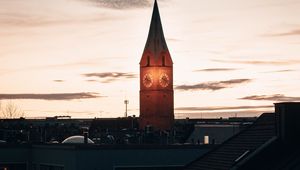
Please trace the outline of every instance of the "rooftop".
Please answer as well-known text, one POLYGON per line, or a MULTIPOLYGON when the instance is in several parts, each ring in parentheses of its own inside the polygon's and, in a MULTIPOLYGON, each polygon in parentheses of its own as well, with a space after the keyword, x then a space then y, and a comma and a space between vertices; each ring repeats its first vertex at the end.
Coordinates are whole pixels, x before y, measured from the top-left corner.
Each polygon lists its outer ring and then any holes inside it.
POLYGON ((250 154, 266 143, 274 137, 275 137, 275 122, 274 117, 275 119, 274 113, 264 113, 251 125, 247 128, 229 139, 209 152, 205 154, 196 160, 189 164, 186 168, 186 170, 196 170, 194 169, 201 170, 218 169, 222 170, 222 169, 226 170, 231 168, 245 157, 245 156, 250 154))

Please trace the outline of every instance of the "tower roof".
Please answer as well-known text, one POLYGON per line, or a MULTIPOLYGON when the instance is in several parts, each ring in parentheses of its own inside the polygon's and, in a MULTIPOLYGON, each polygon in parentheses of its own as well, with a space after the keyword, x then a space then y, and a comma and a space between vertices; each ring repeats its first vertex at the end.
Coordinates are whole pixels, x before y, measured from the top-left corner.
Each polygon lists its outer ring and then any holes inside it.
POLYGON ((164 51, 168 51, 168 49, 164 35, 159 11, 157 3, 157 1, 155 0, 153 10, 151 22, 147 40, 144 51, 148 50, 152 53, 153 53, 155 58, 158 58, 160 52, 164 51))

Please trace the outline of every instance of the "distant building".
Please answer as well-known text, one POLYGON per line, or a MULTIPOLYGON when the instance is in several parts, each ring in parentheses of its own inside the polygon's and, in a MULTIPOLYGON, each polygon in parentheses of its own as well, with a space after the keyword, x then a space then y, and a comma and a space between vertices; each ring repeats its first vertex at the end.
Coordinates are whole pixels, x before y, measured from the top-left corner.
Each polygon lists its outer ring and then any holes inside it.
POLYGON ((151 22, 148 37, 140 63, 140 116, 139 125, 141 130, 148 126, 153 126, 154 129, 161 130, 168 130, 172 129, 174 121, 174 103, 173 80, 173 64, 171 56, 168 49, 166 41, 164 35, 161 21, 158 6, 156 0, 155 0, 151 22))
POLYGON ((187 140, 187 143, 198 144, 220 144, 222 143, 230 137, 239 132, 240 130, 240 125, 238 124, 195 124, 194 130, 187 140))
POLYGON ((225 140, 236 132, 252 123, 256 119, 252 118, 216 119, 178 119, 174 120, 173 131, 156 131, 150 126, 142 130, 138 129, 138 117, 125 117, 127 118, 75 119, 59 119, 55 118, 37 119, 0 119, 0 143, 18 144, 23 143, 32 143, 36 144, 57 142, 60 143, 70 136, 83 135, 87 133, 88 137, 97 144, 115 144, 119 145, 126 144, 182 144, 186 143, 195 144, 203 144, 204 136, 208 136, 209 143, 214 144, 219 144, 225 140))
POLYGON ((88 132, 90 138, 95 142, 100 144, 112 143, 106 136, 113 135, 116 140, 114 143, 119 144, 126 143, 123 141, 129 138, 130 142, 136 143, 138 142, 130 140, 133 138, 137 138, 137 135, 133 136, 132 134, 137 134, 138 130, 138 123, 137 118, 133 117, 128 117, 126 118, 113 118, 91 119, 59 119, 55 118, 37 119, 0 119, 0 140, 6 141, 8 143, 49 143, 56 141, 61 142, 68 137, 76 135, 82 135, 86 132, 88 132), (125 135, 130 135, 130 137, 126 137, 125 135))

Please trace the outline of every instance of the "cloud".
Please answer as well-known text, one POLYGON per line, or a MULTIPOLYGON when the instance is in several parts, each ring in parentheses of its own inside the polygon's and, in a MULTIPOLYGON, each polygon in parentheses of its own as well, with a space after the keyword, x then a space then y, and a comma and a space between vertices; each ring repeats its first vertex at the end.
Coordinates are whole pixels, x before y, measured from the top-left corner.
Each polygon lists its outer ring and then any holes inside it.
POLYGON ((243 64, 260 65, 288 65, 299 64, 300 62, 300 60, 276 60, 278 61, 274 60, 270 61, 269 59, 269 61, 265 60, 225 60, 213 59, 215 60, 211 60, 215 62, 226 63, 243 64))
POLYGON ((150 7, 151 5, 151 1, 147 0, 88 0, 98 6, 107 8, 118 9, 124 9, 141 8, 150 7))
POLYGON ((105 60, 109 60, 114 59, 112 60, 118 59, 117 57, 115 58, 92 58, 80 61, 65 63, 57 64, 43 65, 33 66, 21 68, 15 69, 10 69, 12 70, 6 69, 0 70, 0 75, 9 74, 18 72, 22 72, 30 70, 37 70, 54 69, 77 68, 87 67, 98 66, 102 66, 104 61, 105 60))
POLYGON ((218 72, 229 71, 233 71, 238 69, 230 68, 211 68, 207 69, 193 70, 196 72, 218 72))
POLYGON ((40 27, 53 26, 53 25, 57 26, 70 24, 74 24, 79 23, 77 24, 88 23, 93 23, 103 21, 107 21, 117 19, 116 17, 108 15, 104 13, 98 16, 87 16, 83 17, 79 16, 73 17, 66 18, 68 17, 55 17, 51 18, 45 14, 41 13, 42 14, 36 14, 32 13, 26 14, 16 11, 18 12, 12 13, 2 13, 0 16, 0 26, 5 26, 26 27, 40 27))
POLYGON ((99 81, 92 79, 90 79, 85 81, 89 82, 97 82, 99 81))
MULTIPOLYGON (((7 26, 22 27, 20 28, 29 27, 33 27, 56 26, 74 24, 82 24, 93 23, 101 21, 107 21, 119 18, 109 14, 103 11, 99 11, 98 15, 91 15, 94 7, 92 9, 90 6, 84 5, 76 1, 60 0, 42 1, 30 0, 25 1, 0 1, 0 6, 2 7, 0 11, 0 26, 3 27, 7 26), (68 8, 65 7, 68 6, 68 8)), ((22 30, 22 33, 27 31, 22 30)))
POLYGON ((254 109, 259 109, 272 108, 275 106, 271 105, 263 105, 259 106, 219 106, 203 107, 178 107, 174 109, 177 111, 216 111, 233 110, 237 110, 254 109))
POLYGON ((64 82, 64 80, 53 80, 54 82, 58 82, 59 83, 64 82))
POLYGON ((82 92, 80 93, 59 93, 41 94, 0 94, 0 100, 5 100, 10 99, 8 100, 21 99, 26 99, 43 100, 66 100, 85 99, 89 99, 103 97, 105 96, 100 96, 99 93, 89 92, 82 92))
POLYGON ((213 91, 222 89, 226 88, 230 88, 238 84, 240 84, 247 83, 251 81, 251 79, 230 79, 232 80, 223 81, 219 81, 209 82, 201 83, 193 85, 180 85, 175 87, 175 89, 180 90, 211 90, 213 91))
POLYGON ((0 18, 0 24, 6 26, 4 25, 15 26, 29 26, 27 27, 34 26, 45 26, 57 24, 64 24, 67 22, 69 22, 69 20, 55 19, 51 19, 44 17, 46 18, 41 17, 37 17, 29 15, 23 15, 23 16, 17 13, 11 14, 13 13, 10 13, 6 14, 2 14, 0 18))
POLYGON ((88 77, 96 77, 100 78, 102 83, 108 83, 122 79, 131 79, 136 78, 136 74, 131 73, 115 72, 104 72, 102 73, 92 73, 82 74, 83 76, 88 77))
POLYGON ((282 36, 291 36, 295 35, 300 36, 300 29, 294 29, 296 30, 291 30, 287 32, 277 33, 271 34, 267 34, 267 36, 279 37, 282 36))
POLYGON ((180 39, 172 38, 167 38, 166 40, 169 42, 175 42, 182 41, 180 39))
POLYGON ((278 73, 291 72, 295 71, 296 70, 289 69, 285 69, 283 70, 277 70, 265 72, 263 73, 278 73))
POLYGON ((247 100, 261 100, 272 101, 289 102, 296 101, 300 101, 300 97, 294 97, 286 96, 282 94, 276 94, 272 95, 256 95, 248 96, 241 98, 238 99, 247 100))

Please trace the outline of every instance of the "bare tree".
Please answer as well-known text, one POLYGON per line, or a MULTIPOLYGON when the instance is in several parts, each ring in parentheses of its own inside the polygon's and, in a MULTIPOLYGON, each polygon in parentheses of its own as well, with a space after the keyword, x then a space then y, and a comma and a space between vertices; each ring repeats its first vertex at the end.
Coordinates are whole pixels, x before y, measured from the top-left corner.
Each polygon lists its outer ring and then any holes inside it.
POLYGON ((14 103, 10 101, 8 102, 4 105, 5 104, 0 103, 0 113, 2 118, 8 119, 19 118, 24 116, 24 112, 19 108, 19 106, 14 103))

